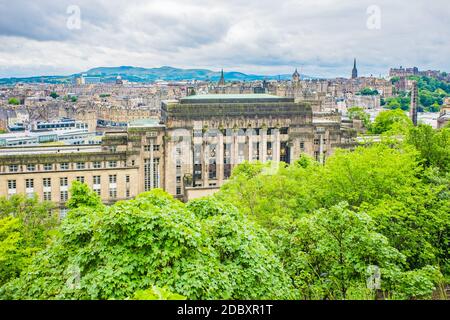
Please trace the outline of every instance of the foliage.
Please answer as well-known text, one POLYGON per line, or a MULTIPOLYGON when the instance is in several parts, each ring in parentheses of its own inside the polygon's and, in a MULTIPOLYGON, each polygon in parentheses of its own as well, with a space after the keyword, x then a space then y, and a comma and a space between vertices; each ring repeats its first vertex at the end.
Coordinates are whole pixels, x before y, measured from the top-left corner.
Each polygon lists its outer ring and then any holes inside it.
POLYGON ((439 130, 434 130, 430 125, 419 125, 410 129, 407 136, 407 142, 415 147, 419 152, 426 166, 433 166, 450 173, 450 128, 443 128, 439 130))
POLYGON ((394 97, 390 97, 385 100, 385 107, 389 109, 400 109, 405 111, 409 110, 411 102, 411 98, 407 94, 403 92, 398 95, 399 96, 394 97))
POLYGON ((301 290, 304 298, 313 299, 323 298, 330 299, 346 299, 348 290, 366 283, 367 271, 369 266, 376 265, 383 269, 398 269, 397 265, 402 263, 402 255, 395 249, 390 246, 387 238, 375 231, 375 227, 371 219, 367 214, 354 212, 348 209, 347 203, 341 203, 328 209, 318 210, 315 214, 303 217, 298 224, 298 228, 292 235, 290 243, 293 252, 290 263, 294 266, 293 272, 301 290))
POLYGON ((81 207, 102 208, 103 206, 101 199, 96 192, 92 190, 84 183, 77 181, 73 181, 70 191, 71 196, 69 200, 68 200, 66 204, 67 208, 72 209, 76 209, 81 207))
MULTIPOLYGON (((232 176, 216 196, 221 201, 233 203, 240 210, 267 230, 275 243, 276 252, 283 262, 294 284, 304 298, 368 298, 362 271, 368 262, 362 264, 359 273, 348 273, 342 278, 330 279, 327 271, 317 274, 312 272, 324 264, 328 270, 334 261, 328 261, 326 256, 316 257, 312 249, 320 241, 325 241, 326 235, 322 234, 312 240, 313 231, 304 226, 315 217, 329 217, 331 210, 338 210, 340 215, 361 216, 370 221, 370 231, 385 239, 384 247, 392 253, 391 259, 383 260, 386 264, 383 271, 384 289, 390 291, 397 299, 429 297, 435 286, 437 278, 421 271, 433 268, 439 273, 450 274, 449 244, 450 238, 450 175, 436 167, 439 163, 448 163, 443 152, 437 151, 447 148, 443 143, 432 144, 430 151, 422 152, 408 139, 403 140, 387 135, 381 143, 364 145, 352 151, 339 150, 322 166, 310 159, 302 158, 287 167, 283 165, 277 166, 275 171, 264 171, 258 162, 253 170, 247 162, 242 168, 237 167, 232 176), (405 285, 407 277, 412 277, 418 281, 417 291, 405 285), (425 157, 436 158, 424 168, 421 164, 426 164, 425 157), (307 238, 311 246, 305 248, 303 243, 307 238), (309 270, 314 262, 320 266, 309 270), (337 290, 343 284, 346 290, 337 290), (348 209, 343 203, 349 203, 348 209)), ((362 233, 360 229, 353 225, 351 232, 362 233)), ((269 163, 262 166, 273 168, 269 163)))
POLYGON ((397 109, 393 110, 388 110, 380 112, 375 119, 371 127, 371 132, 375 134, 379 134, 390 131, 394 129, 401 129, 403 130, 408 128, 412 123, 408 116, 401 110, 397 109))
POLYGON ((370 116, 368 113, 364 112, 364 109, 360 107, 352 107, 347 110, 348 112, 348 117, 351 119, 349 120, 358 119, 362 121, 365 128, 370 129, 371 124, 370 120, 370 116))
POLYGON ((280 298, 289 296, 289 282, 278 259, 271 251, 272 243, 257 226, 252 224, 231 205, 218 203, 210 199, 202 199, 202 207, 194 202, 186 206, 159 189, 139 195, 135 200, 121 201, 110 207, 102 208, 83 206, 71 210, 62 224, 59 237, 45 250, 39 253, 21 277, 4 286, 4 296, 17 299, 124 299, 139 290, 144 290, 154 285, 193 299, 229 299, 280 298))
POLYGON ((357 93, 357 95, 370 96, 372 96, 379 95, 379 94, 378 90, 367 87, 365 87, 357 93))
POLYGON ((8 100, 8 104, 13 105, 19 105, 20 103, 20 101, 16 98, 11 98, 8 100))
POLYGON ((54 99, 56 99, 60 96, 55 92, 51 92, 49 96, 53 98, 54 99))
POLYGON ((166 288, 160 288, 153 286, 152 288, 145 290, 138 290, 131 299, 136 300, 186 300, 186 297, 183 296, 178 294, 175 294, 171 292, 166 288))
POLYGON ((52 213, 53 205, 47 202, 39 203, 37 197, 27 198, 22 195, 14 195, 9 199, 2 197, 0 200, 0 268, 0 286, 19 275, 22 270, 28 265, 32 256, 37 252, 43 249, 49 242, 58 221, 56 214, 52 213))

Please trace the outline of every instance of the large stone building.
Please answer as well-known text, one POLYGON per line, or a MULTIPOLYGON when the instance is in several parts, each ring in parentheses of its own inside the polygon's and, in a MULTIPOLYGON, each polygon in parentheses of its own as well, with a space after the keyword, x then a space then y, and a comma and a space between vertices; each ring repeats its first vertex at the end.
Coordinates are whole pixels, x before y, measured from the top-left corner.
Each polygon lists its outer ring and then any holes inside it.
POLYGON ((131 198, 142 192, 155 188, 162 188, 176 197, 184 200, 213 193, 230 177, 232 168, 243 161, 282 161, 289 163, 299 158, 301 154, 307 154, 322 162, 338 147, 348 148, 353 146, 355 131, 343 125, 339 113, 313 112, 314 106, 306 102, 295 102, 293 98, 285 98, 264 94, 249 94, 245 95, 201 95, 163 102, 161 110, 161 119, 151 119, 135 121, 122 131, 106 133, 100 146, 48 146, 17 148, 0 148, 0 195, 6 196, 18 193, 32 194, 37 193, 40 199, 54 201, 63 207, 68 198, 68 189, 72 181, 77 180, 85 182, 100 195, 103 201, 108 202, 131 198))

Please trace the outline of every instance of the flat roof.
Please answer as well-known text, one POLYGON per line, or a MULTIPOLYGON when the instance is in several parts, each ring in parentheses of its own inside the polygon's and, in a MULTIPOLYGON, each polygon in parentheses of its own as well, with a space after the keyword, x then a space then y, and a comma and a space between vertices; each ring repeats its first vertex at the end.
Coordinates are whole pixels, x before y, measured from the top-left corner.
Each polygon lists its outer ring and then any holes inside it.
POLYGON ((164 126, 159 123, 160 121, 159 119, 151 118, 143 118, 145 119, 140 119, 129 122, 128 126, 131 127, 162 127, 164 126))
POLYGON ((281 97, 273 95, 267 94, 202 94, 185 97, 180 99, 180 103, 185 104, 193 103, 191 104, 200 103, 242 103, 269 102, 294 102, 294 98, 285 97, 281 97))

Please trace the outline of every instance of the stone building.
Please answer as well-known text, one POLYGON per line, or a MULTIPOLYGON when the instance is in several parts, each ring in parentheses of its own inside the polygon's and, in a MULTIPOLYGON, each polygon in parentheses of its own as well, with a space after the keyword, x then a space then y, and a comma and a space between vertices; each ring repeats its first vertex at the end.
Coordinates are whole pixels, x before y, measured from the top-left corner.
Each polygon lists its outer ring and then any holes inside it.
POLYGON ((163 102, 161 110, 161 119, 145 119, 132 122, 122 131, 106 132, 101 145, 59 146, 47 146, 16 148, 0 148, 0 195, 7 196, 18 193, 32 194, 37 193, 40 199, 56 202, 62 209, 69 196, 68 191, 72 181, 77 180, 84 182, 99 194, 105 203, 132 198, 140 193, 155 188, 162 188, 179 199, 185 200, 213 193, 230 177, 233 168, 244 161, 283 161, 289 164, 299 158, 301 154, 307 154, 324 163, 337 147, 350 148, 354 146, 355 130, 342 125, 340 114, 329 112, 313 112, 314 106, 309 102, 295 102, 293 98, 286 98, 263 94, 241 95, 201 95, 163 102))

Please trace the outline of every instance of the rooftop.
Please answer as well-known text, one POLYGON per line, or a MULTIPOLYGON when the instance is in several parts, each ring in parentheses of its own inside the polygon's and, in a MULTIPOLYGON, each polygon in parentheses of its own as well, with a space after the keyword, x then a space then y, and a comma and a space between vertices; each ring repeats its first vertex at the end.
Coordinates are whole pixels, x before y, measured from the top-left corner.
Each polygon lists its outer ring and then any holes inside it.
POLYGON ((280 97, 278 96, 267 94, 205 94, 201 95, 195 95, 186 97, 180 99, 180 103, 190 104, 201 103, 237 103, 235 102, 244 103, 267 102, 294 102, 293 98, 280 97))
POLYGON ((146 119, 142 119, 136 120, 129 122, 128 126, 131 127, 162 127, 164 126, 159 123, 159 119, 152 118, 148 118, 146 119))

